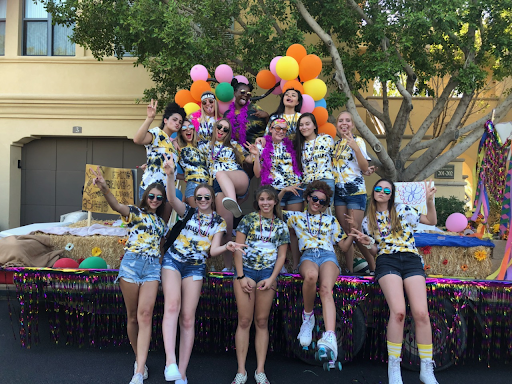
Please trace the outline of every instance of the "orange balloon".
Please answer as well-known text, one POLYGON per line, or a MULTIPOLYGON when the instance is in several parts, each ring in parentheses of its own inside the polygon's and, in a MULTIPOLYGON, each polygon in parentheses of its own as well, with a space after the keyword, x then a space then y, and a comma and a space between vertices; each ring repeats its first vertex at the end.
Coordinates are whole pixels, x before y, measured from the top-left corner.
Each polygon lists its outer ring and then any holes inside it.
POLYGON ((196 102, 191 93, 189 90, 181 90, 176 93, 174 100, 180 107, 184 108, 183 107, 190 102, 196 102))
POLYGON ((285 93, 287 89, 294 89, 304 94, 304 89, 301 83, 297 80, 289 80, 291 81, 287 81, 282 88, 282 93, 285 93))
POLYGON ((286 56, 290 56, 294 58, 300 66, 301 60, 305 57, 306 57, 307 53, 306 49, 300 44, 293 44, 287 49, 286 56))
POLYGON ((200 101, 202 93, 206 92, 207 91, 211 91, 211 88, 209 83, 203 80, 196 80, 192 85, 190 89, 191 94, 194 99, 194 102, 200 101))
POLYGON ((277 82, 275 77, 270 70, 260 70, 256 77, 256 82, 259 87, 263 89, 269 89, 273 87, 276 83, 277 82))
POLYGON ((299 66, 299 76, 302 82, 307 81, 315 78, 320 75, 322 68, 322 61, 317 55, 311 54, 303 58, 299 66))
POLYGON ((322 125, 319 128, 318 132, 321 134, 326 134, 330 135, 334 140, 336 136, 336 130, 335 126, 331 123, 326 123, 322 125))
POLYGON ((319 127, 324 126, 327 122, 328 118, 328 114, 327 110, 323 107, 316 107, 312 112, 316 119, 317 123, 317 124, 319 127))

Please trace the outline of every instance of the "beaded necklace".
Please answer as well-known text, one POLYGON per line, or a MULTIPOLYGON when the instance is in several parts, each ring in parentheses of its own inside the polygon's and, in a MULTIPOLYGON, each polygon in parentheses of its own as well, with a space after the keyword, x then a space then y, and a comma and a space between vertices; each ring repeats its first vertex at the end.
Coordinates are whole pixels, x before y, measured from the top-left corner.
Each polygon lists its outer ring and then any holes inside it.
POLYGON ((211 153, 212 162, 215 162, 220 155, 221 151, 223 150, 225 146, 223 144, 221 147, 217 152, 215 156, 214 157, 215 144, 212 148, 211 153))

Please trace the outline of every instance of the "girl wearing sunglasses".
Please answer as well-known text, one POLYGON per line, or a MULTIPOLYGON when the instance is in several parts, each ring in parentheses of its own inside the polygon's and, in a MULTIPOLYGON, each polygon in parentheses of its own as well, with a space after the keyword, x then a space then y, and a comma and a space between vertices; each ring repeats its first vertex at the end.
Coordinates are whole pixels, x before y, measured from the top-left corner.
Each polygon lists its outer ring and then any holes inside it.
MULTIPOLYGON (((181 384, 187 383, 186 372, 193 346, 194 340, 195 314, 199 299, 206 269, 205 262, 209 254, 213 257, 217 256, 226 251, 233 252, 238 249, 242 249, 245 245, 230 241, 221 246, 222 237, 226 230, 226 223, 215 211, 214 192, 211 186, 205 183, 197 185, 193 196, 197 204, 197 208, 192 207, 178 199, 174 188, 167 188, 167 197, 172 207, 182 219, 192 210, 195 210, 176 240, 169 248, 163 257, 162 270, 162 284, 164 296, 164 314, 162 326, 166 360, 164 374, 166 381, 175 381, 181 384), (180 326, 179 368, 176 361, 176 338, 178 322, 180 326)), ((169 181, 173 181, 175 170, 175 164, 171 158, 163 165, 169 181)))
POLYGON ((315 323, 315 318, 313 313, 317 282, 320 282, 319 293, 322 305, 322 310, 325 327, 325 332, 317 344, 319 349, 320 356, 324 358, 322 351, 331 350, 334 354, 334 361, 337 357, 337 340, 335 332, 336 314, 332 291, 340 270, 337 258, 332 244, 337 244, 344 253, 349 249, 353 240, 353 235, 344 233, 335 217, 323 212, 333 194, 328 184, 323 181, 317 180, 309 183, 304 192, 304 196, 308 209, 304 212, 283 211, 283 216, 289 227, 294 229, 299 241, 299 248, 302 253, 299 266, 300 273, 303 278, 303 291, 304 309, 302 316, 303 322, 297 337, 303 347, 308 347, 312 340, 312 333, 315 323))
POLYGON ((190 117, 191 122, 197 131, 197 136, 199 141, 205 140, 209 142, 214 132, 214 126, 219 117, 218 104, 214 94, 210 91, 206 91, 201 96, 201 109, 191 114, 190 117))
POLYGON ((127 331, 129 340, 136 357, 133 376, 129 384, 141 384, 148 376, 146 363, 152 331, 152 317, 160 280, 161 267, 160 262, 160 242, 167 229, 166 224, 162 217, 165 201, 165 191, 163 185, 159 183, 150 184, 144 192, 138 206, 120 204, 110 191, 104 179, 100 167, 96 171, 90 170, 94 177, 93 184, 97 185, 112 209, 120 213, 129 230, 128 238, 116 281, 119 281, 127 312, 127 331))
POLYGON ((208 183, 209 177, 205 154, 198 148, 197 133, 194 126, 189 120, 185 120, 177 139, 180 150, 179 151, 179 164, 184 172, 184 178, 186 182, 185 199, 188 205, 192 207, 197 207, 196 201, 194 197, 194 191, 199 184, 208 183))
POLYGON ((257 384, 269 384, 264 369, 269 339, 268 320, 277 284, 276 279, 286 259, 287 244, 289 243, 289 233, 287 225, 282 221, 282 214, 277 193, 273 187, 266 185, 260 187, 255 193, 255 199, 253 204, 255 211, 243 217, 237 228, 236 243, 246 244, 245 252, 238 250, 234 253, 234 258, 237 276, 233 283, 238 311, 238 324, 235 336, 238 369, 233 383, 242 384, 247 381, 247 372, 245 366, 250 334, 251 324, 255 319, 255 344, 257 360, 257 365, 254 377, 257 384))
POLYGON ((404 297, 404 290, 407 295, 415 325, 416 340, 421 361, 420 368, 420 381, 425 384, 437 384, 433 369, 434 365, 432 358, 432 332, 428 311, 425 276, 423 260, 416 247, 413 234, 413 227, 419 222, 429 225, 435 225, 437 221, 436 209, 433 201, 436 189, 430 181, 425 183, 427 207, 427 215, 421 214, 412 207, 403 204, 395 205, 395 186, 390 180, 381 179, 374 185, 367 214, 362 223, 363 233, 355 229, 351 230, 357 235, 357 240, 371 251, 372 255, 377 255, 375 274, 390 309, 390 315, 387 330, 388 368, 389 383, 402 383, 400 368, 404 321, 406 312, 406 305, 404 297))
MULTIPOLYGON (((233 226, 233 216, 239 218, 242 213, 236 199, 243 199, 247 196, 250 181, 248 176, 241 166, 245 163, 249 163, 252 167, 253 159, 253 155, 246 153, 238 142, 232 140, 232 127, 228 119, 222 118, 216 124, 216 129, 210 143, 202 142, 199 147, 206 157, 210 176, 210 185, 212 185, 216 195, 216 204, 218 213, 225 219, 227 227, 225 243, 231 239, 233 226)), ((224 258, 225 270, 232 270, 232 254, 225 254, 224 258)), ((249 146, 253 152, 257 152, 257 148, 249 146)))
MULTIPOLYGON (((373 167, 369 167, 369 156, 367 155, 365 143, 363 139, 354 135, 353 132, 354 128, 353 117, 349 112, 345 111, 338 114, 336 125, 337 133, 340 138, 334 145, 333 158, 333 168, 335 179, 335 192, 334 197, 335 213, 338 220, 344 231, 347 233, 351 232, 351 226, 347 220, 347 214, 351 218, 354 227, 361 232, 361 225, 364 215, 366 207, 366 189, 363 174, 373 173, 373 167)), ((362 254, 367 261, 371 274, 375 269, 375 259, 363 245, 356 243, 362 254)), ((345 253, 346 267, 351 275, 353 271, 354 254, 352 247, 345 253)))

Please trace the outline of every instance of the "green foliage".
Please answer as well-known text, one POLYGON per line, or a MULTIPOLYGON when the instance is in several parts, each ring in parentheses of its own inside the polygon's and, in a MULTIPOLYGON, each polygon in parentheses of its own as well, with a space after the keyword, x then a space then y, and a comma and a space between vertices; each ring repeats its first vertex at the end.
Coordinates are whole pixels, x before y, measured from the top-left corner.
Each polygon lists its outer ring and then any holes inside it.
POLYGON ((450 196, 449 198, 443 197, 435 197, 435 205, 437 216, 437 222, 439 227, 445 227, 446 219, 453 213, 466 213, 466 203, 463 201, 458 199, 454 196, 450 196))

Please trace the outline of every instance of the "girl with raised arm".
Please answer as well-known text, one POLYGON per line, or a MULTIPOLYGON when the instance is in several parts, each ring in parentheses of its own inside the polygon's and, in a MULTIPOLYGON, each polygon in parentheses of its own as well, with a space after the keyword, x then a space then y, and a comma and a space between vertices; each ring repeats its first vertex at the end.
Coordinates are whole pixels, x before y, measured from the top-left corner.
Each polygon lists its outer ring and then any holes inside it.
POLYGON ((95 178, 92 182, 98 186, 111 208, 120 213, 129 230, 128 239, 124 248, 125 252, 119 270, 117 281, 119 281, 127 312, 127 331, 129 340, 136 357, 134 365, 134 374, 129 384, 141 384, 148 376, 146 363, 152 331, 152 315, 160 280, 160 241, 167 229, 165 222, 162 218, 165 200, 165 191, 163 185, 158 183, 149 184, 144 192, 138 206, 120 204, 110 191, 98 166, 96 171, 90 170, 95 178))
MULTIPOLYGON (((182 219, 188 214, 190 210, 195 210, 177 238, 164 255, 162 266, 162 284, 164 295, 164 315, 162 327, 166 357, 166 365, 164 371, 165 380, 183 384, 187 383, 186 373, 194 342, 195 313, 200 296, 203 280, 205 276, 205 262, 209 254, 214 257, 228 250, 233 252, 246 246, 230 241, 221 246, 222 237, 226 229, 226 223, 220 216, 215 213, 214 192, 210 185, 202 183, 198 185, 193 193, 198 207, 193 208, 176 197, 175 188, 167 188, 167 197, 172 207, 182 219), (180 327, 179 367, 176 358, 175 347, 178 322, 180 327)), ((165 164, 164 168, 169 181, 173 181, 175 170, 174 161, 170 158, 165 164)))
POLYGON ((235 336, 235 340, 238 369, 232 384, 244 384, 247 380, 247 372, 245 367, 251 324, 255 320, 255 343, 257 362, 257 367, 255 373, 255 379, 257 384, 269 384, 264 369, 269 339, 268 320, 277 284, 276 279, 285 262, 289 234, 287 225, 282 221, 282 215, 276 190, 268 185, 260 187, 255 194, 254 207, 255 211, 243 217, 237 228, 236 242, 247 246, 245 255, 242 251, 235 251, 234 256, 237 276, 233 282, 238 311, 238 324, 235 336))
POLYGON ((415 325, 416 340, 421 361, 420 370, 420 381, 424 384, 438 384, 434 374, 434 363, 432 359, 432 333, 428 310, 425 275, 422 258, 415 245, 413 227, 419 222, 429 225, 435 225, 437 221, 436 209, 433 201, 436 189, 430 182, 426 182, 427 215, 421 214, 412 207, 402 204, 395 205, 395 185, 389 180, 381 179, 374 185, 367 214, 362 223, 363 233, 355 229, 351 231, 357 235, 357 240, 371 251, 372 255, 377 255, 375 274, 390 309, 390 315, 387 330, 388 374, 389 384, 402 384, 400 367, 404 322, 406 311, 404 291, 407 295, 415 325))

